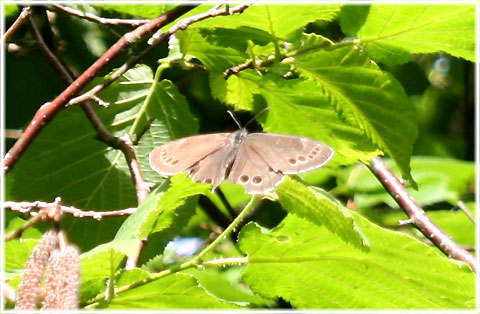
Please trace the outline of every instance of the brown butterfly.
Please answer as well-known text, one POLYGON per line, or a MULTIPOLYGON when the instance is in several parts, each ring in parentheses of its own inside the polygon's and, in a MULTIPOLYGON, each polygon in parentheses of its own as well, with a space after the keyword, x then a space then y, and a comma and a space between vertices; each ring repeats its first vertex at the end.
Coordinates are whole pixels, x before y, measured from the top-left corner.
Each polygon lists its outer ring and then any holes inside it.
POLYGON ((212 184, 214 190, 225 178, 230 182, 243 185, 247 194, 264 194, 272 190, 283 181, 284 175, 301 173, 321 167, 332 158, 334 151, 328 146, 312 139, 296 136, 266 133, 248 133, 245 128, 241 128, 237 131, 229 133, 219 133, 193 136, 180 139, 167 143, 153 150, 150 154, 149 159, 151 167, 161 175, 174 175, 181 172, 188 172, 195 182, 212 184))

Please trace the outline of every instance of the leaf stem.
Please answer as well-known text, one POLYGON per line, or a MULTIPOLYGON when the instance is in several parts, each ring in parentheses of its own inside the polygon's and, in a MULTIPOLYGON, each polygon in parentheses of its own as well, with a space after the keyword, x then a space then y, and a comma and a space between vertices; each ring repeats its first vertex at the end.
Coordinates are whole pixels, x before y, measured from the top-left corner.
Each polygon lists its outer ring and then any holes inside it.
MULTIPOLYGON (((260 199, 254 195, 244 208, 226 229, 209 245, 205 248, 196 256, 190 260, 177 266, 173 266, 173 267, 157 273, 149 277, 139 281, 134 282, 130 284, 116 288, 113 295, 117 295, 121 293, 132 289, 149 283, 174 273, 193 267, 203 266, 203 261, 202 258, 211 251, 240 224, 253 209, 260 199)), ((100 301, 104 300, 105 296, 104 292, 89 302, 85 309, 92 309, 96 307, 100 301)), ((204 265, 205 266, 211 266, 212 262, 211 261, 204 265)), ((245 262, 245 259, 240 259, 236 262, 245 262)))
POLYGON ((198 254, 195 258, 190 261, 195 264, 201 264, 201 260, 205 255, 211 251, 227 236, 240 224, 251 211, 259 200, 258 197, 253 196, 244 208, 226 229, 209 245, 198 254))

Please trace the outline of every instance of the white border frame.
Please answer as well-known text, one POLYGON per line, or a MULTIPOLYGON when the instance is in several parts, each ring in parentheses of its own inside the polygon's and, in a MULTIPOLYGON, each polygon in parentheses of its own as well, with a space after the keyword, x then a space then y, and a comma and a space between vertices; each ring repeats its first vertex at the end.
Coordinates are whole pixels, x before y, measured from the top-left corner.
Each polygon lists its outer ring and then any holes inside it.
MULTIPOLYGON (((480 161, 480 151, 479 147, 480 131, 479 121, 480 115, 480 46, 479 42, 480 34, 480 1, 415 1, 411 0, 399 1, 376 0, 368 1, 361 0, 343 1, 320 1, 316 0, 280 1, 262 0, 261 4, 287 4, 291 3, 308 5, 313 4, 349 4, 353 5, 384 4, 396 4, 400 5, 417 4, 433 4, 452 5, 471 4, 476 5, 476 53, 475 74, 475 141, 476 181, 475 185, 476 197, 476 220, 477 224, 476 233, 476 262, 480 264, 479 248, 480 236, 480 215, 479 211, 480 193, 480 187, 479 183, 480 173, 479 165, 480 161)), ((62 311, 62 313, 250 313, 357 313, 361 314, 372 313, 476 313, 480 311, 479 288, 480 290, 479 276, 477 272, 476 289, 476 308, 472 310, 284 310, 280 309, 264 310, 132 310, 128 311, 106 310, 88 310, 62 311)), ((3 160, 5 153, 5 143, 4 139, 5 121, 5 44, 2 37, 0 44, 0 83, 0 149, 1 169, 3 169, 3 160)), ((8 4, 51 4, 55 3, 62 4, 125 4, 126 1, 97 0, 93 1, 40 1, 8 0, 0 1, 0 28, 1 34, 5 34, 4 6, 8 4)), ((18 313, 18 311, 10 310, 5 310, 3 276, 4 266, 4 245, 3 238, 4 234, 5 212, 1 207, 0 220, 1 227, 0 234, 2 238, 0 245, 1 271, 0 276, 2 280, 0 290, 0 313, 18 313)), ((209 4, 222 3, 237 4, 243 3, 247 1, 173 1, 129 1, 128 4, 209 4)), ((4 202, 5 193, 4 175, 2 170, 0 174, 0 201, 4 202)), ((20 311, 24 313, 37 313, 41 311, 20 311)))

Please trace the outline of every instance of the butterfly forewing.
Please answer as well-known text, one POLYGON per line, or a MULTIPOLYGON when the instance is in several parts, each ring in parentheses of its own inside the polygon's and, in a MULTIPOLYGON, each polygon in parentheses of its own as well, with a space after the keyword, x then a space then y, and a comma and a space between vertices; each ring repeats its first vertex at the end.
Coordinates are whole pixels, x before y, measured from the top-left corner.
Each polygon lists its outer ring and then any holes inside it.
POLYGON ((232 133, 217 133, 213 134, 199 135, 176 140, 163 145, 153 150, 150 154, 149 159, 151 167, 160 174, 165 175, 172 175, 186 171, 195 164, 222 147, 231 143, 232 141, 232 133))
POLYGON ((303 172, 318 168, 322 166, 332 158, 334 151, 328 146, 312 139, 301 137, 267 133, 252 133, 247 136, 245 144, 257 153, 268 165, 273 171, 285 174, 294 174, 303 172))
POLYGON ((233 183, 237 183, 242 185, 245 187, 245 191, 249 194, 263 194, 272 190, 283 181, 283 175, 272 170, 259 154, 249 147, 246 143, 242 143, 240 147, 228 177, 228 180, 233 183))

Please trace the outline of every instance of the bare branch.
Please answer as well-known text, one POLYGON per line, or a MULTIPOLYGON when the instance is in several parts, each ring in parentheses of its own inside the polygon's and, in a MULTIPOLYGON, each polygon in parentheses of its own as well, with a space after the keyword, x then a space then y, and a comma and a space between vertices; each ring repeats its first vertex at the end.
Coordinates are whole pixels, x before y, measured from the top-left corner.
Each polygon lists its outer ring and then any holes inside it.
POLYGON ((5 33, 3 37, 4 42, 7 43, 9 42, 11 36, 28 20, 31 14, 31 10, 30 7, 24 7, 18 17, 5 33))
POLYGON ((136 157, 132 142, 129 135, 126 134, 120 138, 120 148, 124 154, 130 171, 135 184, 135 187, 137 195, 137 199, 139 204, 145 200, 148 195, 150 191, 150 184, 146 183, 141 172, 140 165, 136 157))
MULTIPOLYGON (((75 217, 82 218, 91 218, 96 220, 100 220, 105 217, 124 216, 133 214, 136 210, 136 208, 128 208, 119 210, 109 211, 86 211, 76 208, 72 206, 66 206, 60 205, 59 210, 64 214, 70 214, 75 217)), ((40 216, 40 213, 33 210, 40 210, 47 208, 56 203, 50 203, 38 201, 32 202, 18 202, 8 201, 6 202, 0 203, 2 208, 14 211, 25 214, 28 214, 34 217, 40 216)))
POLYGON ((151 21, 148 19, 128 19, 108 18, 100 17, 90 13, 85 13, 79 10, 74 9, 61 5, 57 4, 53 4, 48 8, 58 11, 62 11, 73 16, 77 17, 93 22, 101 24, 112 25, 123 25, 140 26, 151 21))
POLYGON ((125 157, 134 183, 137 195, 137 200, 139 204, 147 197, 150 190, 148 183, 146 183, 143 177, 138 160, 136 156, 132 141, 131 141, 129 136, 126 134, 120 138, 116 137, 110 133, 91 106, 87 103, 82 104, 82 108, 97 132, 99 139, 113 148, 121 150, 125 157))
POLYGON ((8 173, 13 167, 16 162, 29 146, 43 128, 68 102, 76 94, 92 80, 97 74, 114 60, 127 47, 135 43, 147 34, 170 22, 193 8, 192 6, 178 6, 178 7, 147 23, 140 26, 136 29, 127 33, 121 38, 101 57, 84 72, 73 82, 56 98, 50 103, 43 105, 36 113, 20 139, 14 145, 6 155, 4 159, 4 173, 8 173))
POLYGON ((53 68, 61 77, 65 81, 70 84, 74 81, 71 75, 67 70, 59 59, 58 59, 45 42, 41 33, 38 28, 34 19, 30 19, 30 27, 34 37, 36 40, 40 51, 44 56, 53 68))
POLYGON ((455 242, 431 220, 422 208, 414 201, 400 181, 388 168, 384 163, 381 158, 377 157, 372 159, 370 169, 377 178, 402 209, 409 217, 412 224, 421 231, 423 235, 427 238, 436 246, 449 257, 466 262, 476 272, 478 267, 475 259, 472 254, 462 248, 455 242))

